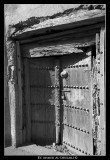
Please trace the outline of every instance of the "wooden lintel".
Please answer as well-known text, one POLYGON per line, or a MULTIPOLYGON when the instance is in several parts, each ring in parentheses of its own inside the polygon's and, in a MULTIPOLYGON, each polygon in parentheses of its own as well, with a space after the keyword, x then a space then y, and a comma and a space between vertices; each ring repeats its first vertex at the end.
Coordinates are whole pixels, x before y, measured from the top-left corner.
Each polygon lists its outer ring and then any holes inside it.
POLYGON ((80 32, 81 30, 81 28, 79 32, 75 33, 73 33, 65 35, 55 37, 48 39, 49 38, 41 40, 35 42, 37 43, 41 45, 41 44, 45 44, 46 42, 46 44, 54 42, 58 41, 56 42, 61 41, 62 42, 70 40, 73 41, 71 40, 81 39, 85 37, 92 37, 94 35, 95 37, 96 32, 99 32, 100 30, 100 28, 96 28, 98 29, 94 29, 89 31, 80 32))
POLYGON ((67 16, 63 18, 64 17, 60 17, 56 19, 44 21, 44 22, 33 26, 29 28, 26 28, 22 31, 18 31, 14 36, 13 34, 13 39, 19 40, 21 39, 23 40, 24 38, 28 38, 34 35, 39 36, 37 35, 43 34, 50 30, 61 31, 61 30, 65 30, 73 28, 80 27, 86 25, 91 25, 96 23, 100 23, 105 21, 105 11, 96 10, 92 11, 93 10, 86 12, 85 11, 82 13, 76 14, 72 16, 68 17, 67 16))
POLYGON ((97 23, 99 24, 95 24, 87 26, 82 27, 78 28, 80 27, 77 28, 65 31, 61 31, 57 33, 51 34, 48 35, 48 34, 40 36, 35 35, 37 36, 35 38, 31 38, 23 40, 20 41, 20 45, 21 44, 29 43, 41 40, 45 40, 46 38, 46 40, 52 38, 57 38, 61 36, 66 36, 70 34, 70 35, 75 34, 79 34, 80 32, 80 34, 85 31, 90 31, 94 29, 94 30, 97 29, 101 29, 99 28, 105 24, 103 23, 97 23))
POLYGON ((22 53, 23 57, 37 57, 50 56, 61 55, 77 53, 83 53, 83 50, 78 47, 86 47, 90 46, 94 44, 95 46, 95 34, 88 37, 84 36, 82 38, 78 38, 72 39, 70 38, 67 40, 60 39, 58 42, 58 40, 54 42, 53 40, 53 42, 51 41, 50 43, 48 42, 45 44, 42 43, 42 44, 35 43, 26 45, 27 44, 23 45, 22 46, 22 53))

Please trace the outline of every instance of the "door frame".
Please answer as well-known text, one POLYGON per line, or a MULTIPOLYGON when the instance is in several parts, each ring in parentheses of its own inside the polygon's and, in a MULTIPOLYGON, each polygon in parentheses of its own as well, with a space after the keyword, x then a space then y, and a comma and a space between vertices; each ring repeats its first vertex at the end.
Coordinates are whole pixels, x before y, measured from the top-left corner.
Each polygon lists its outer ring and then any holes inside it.
MULTIPOLYGON (((23 130, 22 121, 22 83, 22 62, 21 51, 20 42, 18 41, 9 41, 8 49, 9 47, 8 54, 10 55, 8 58, 8 75, 9 81, 8 79, 9 93, 9 101, 11 120, 11 128, 12 142, 12 146, 15 147, 22 145, 22 128, 23 130)), ((105 69, 104 67, 105 63, 104 59, 105 55, 104 37, 105 33, 104 27, 103 27, 99 30, 98 34, 99 32, 100 41, 97 43, 97 38, 96 41, 96 50, 97 48, 97 44, 99 45, 99 50, 100 64, 99 69, 100 67, 100 71, 99 75, 100 79, 101 80, 97 81, 100 85, 100 103, 100 114, 97 118, 99 119, 99 123, 97 131, 99 134, 101 138, 101 142, 97 142, 97 150, 96 154, 101 155, 99 154, 104 155, 105 153, 105 96, 104 98, 105 92, 105 78, 104 80, 105 74, 105 69)), ((93 120, 93 124, 95 122, 94 118, 93 120)))

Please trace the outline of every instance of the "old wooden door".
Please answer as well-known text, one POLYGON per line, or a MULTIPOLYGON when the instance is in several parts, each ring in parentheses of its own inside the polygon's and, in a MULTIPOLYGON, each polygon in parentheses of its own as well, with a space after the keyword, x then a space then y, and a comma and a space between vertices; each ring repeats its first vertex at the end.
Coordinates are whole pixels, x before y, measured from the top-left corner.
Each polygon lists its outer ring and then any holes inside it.
POLYGON ((28 59, 28 64, 24 64, 26 65, 23 67, 26 68, 27 66, 28 65, 28 72, 26 69, 25 72, 25 84, 27 84, 26 82, 28 78, 28 84, 27 88, 28 88, 25 92, 26 95, 28 89, 29 94, 25 96, 25 102, 27 106, 25 107, 28 107, 28 104, 30 109, 27 111, 29 112, 27 116, 27 131, 28 133, 30 129, 30 137, 31 141, 37 144, 42 145, 46 145, 51 144, 56 141, 55 140, 56 133, 55 132, 55 79, 54 62, 54 58, 31 58, 33 59, 28 59), (27 78, 26 75, 26 74, 28 74, 27 78), (31 126, 30 128, 28 127, 31 126), (30 122, 29 120, 30 118, 30 122))
POLYGON ((77 53, 77 54, 61 56, 56 59, 55 57, 39 58, 32 58, 28 60, 28 64, 25 62, 24 68, 29 68, 25 70, 25 101, 27 112, 26 125, 27 123, 27 139, 31 139, 31 141, 40 145, 46 145, 51 144, 59 141, 66 145, 72 151, 78 154, 93 154, 93 150, 92 127, 92 117, 91 82, 91 51, 86 54, 82 53, 77 53), (67 75, 63 77, 62 71, 66 71, 67 75))
POLYGON ((91 52, 88 52, 88 55, 83 53, 84 54, 78 53, 73 55, 63 56, 61 59, 61 71, 66 71, 65 75, 67 71, 67 75, 68 74, 66 78, 65 77, 61 77, 61 89, 62 97, 61 95, 62 101, 62 107, 63 119, 62 126, 63 124, 62 131, 63 143, 68 146, 70 150, 78 154, 93 154, 93 150, 92 129, 92 120, 91 115, 92 117, 91 96, 91 52))

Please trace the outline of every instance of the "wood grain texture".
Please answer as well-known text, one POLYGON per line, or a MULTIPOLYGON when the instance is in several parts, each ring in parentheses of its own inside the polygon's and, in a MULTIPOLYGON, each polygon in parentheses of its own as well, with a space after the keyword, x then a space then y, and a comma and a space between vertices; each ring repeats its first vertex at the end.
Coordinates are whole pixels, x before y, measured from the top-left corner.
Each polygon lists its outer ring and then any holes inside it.
POLYGON ((20 140, 20 144, 22 144, 22 87, 21 72, 21 61, 20 46, 18 41, 16 42, 17 52, 17 64, 18 78, 18 102, 19 106, 18 104, 19 116, 19 123, 20 121, 19 132, 20 132, 19 135, 20 140))
POLYGON ((68 36, 72 35, 73 37, 80 36, 81 38, 82 33, 85 34, 89 34, 91 33, 89 32, 94 33, 94 31, 96 31, 100 29, 100 27, 104 25, 104 23, 100 23, 96 24, 90 25, 86 27, 85 25, 83 28, 83 26, 80 28, 71 29, 66 31, 60 31, 60 32, 47 35, 44 35, 38 36, 34 38, 23 40, 20 41, 20 44, 31 43, 37 41, 35 42, 39 41, 38 42, 43 40, 43 42, 46 38, 46 40, 59 38, 61 37, 68 36))
POLYGON ((24 67, 25 81, 25 100, 26 106, 25 110, 26 114, 26 141, 29 142, 31 141, 31 115, 30 100, 30 81, 29 77, 30 79, 29 71, 29 67, 28 69, 29 65, 28 59, 24 59, 24 63, 25 69, 24 67))
POLYGON ((16 132, 16 103, 17 105, 16 97, 16 93, 15 89, 16 87, 14 83, 13 85, 10 81, 8 84, 9 84, 9 101, 10 109, 11 123, 11 137, 12 141, 11 142, 13 147, 16 148, 18 146, 19 142, 19 141, 16 140, 20 138, 16 136, 18 135, 16 132))
POLYGON ((61 137, 59 136, 61 136, 60 129, 60 124, 61 126, 60 121, 60 63, 59 59, 56 59, 55 62, 55 83, 58 87, 59 85, 59 88, 56 88, 55 91, 55 107, 56 121, 56 144, 59 144, 60 142, 61 137))
MULTIPOLYGON (((77 148, 78 148, 84 151, 85 153, 93 155, 93 148, 92 129, 92 119, 91 114, 92 116, 91 101, 91 81, 90 77, 91 65, 91 54, 85 54, 77 53, 74 57, 73 55, 65 56, 61 57, 61 70, 66 70, 68 73, 68 77, 65 79, 63 79, 61 80, 62 84, 62 88, 64 91, 65 97, 63 100, 63 105, 66 105, 67 107, 64 106, 64 109, 63 122, 67 124, 66 126, 64 123, 63 137, 63 141, 65 141, 70 144, 71 144, 77 148), (66 88, 64 87, 68 85, 69 86, 89 86, 89 88, 88 90, 82 89, 66 88), (84 63, 88 64, 88 67, 82 68, 79 67, 75 68, 70 67, 68 68, 69 65, 74 65, 86 64, 84 63), (88 113, 83 110, 82 110, 79 108, 89 109, 89 111, 88 113), (86 130, 90 134, 80 131, 82 130, 86 130), (67 126, 70 125, 74 126, 74 128, 70 127, 72 126, 67 126), (78 130, 80 127, 81 130, 78 130), (70 107, 73 106, 73 108, 70 107)), ((82 152, 79 153, 82 154, 82 152)))
POLYGON ((92 35, 87 37, 83 36, 82 38, 75 38, 69 37, 68 39, 64 39, 64 41, 61 37, 60 39, 60 43, 58 39, 55 41, 49 40, 49 42, 44 43, 42 42, 30 44, 28 46, 26 45, 22 45, 21 52, 22 50, 22 55, 25 57, 39 57, 48 56, 59 55, 70 54, 79 53, 83 53, 83 50, 79 48, 81 47, 85 47, 90 46, 94 44, 95 44, 95 40, 94 35, 92 35))
POLYGON ((101 28, 100 35, 100 87, 101 85, 100 92, 100 109, 101 125, 101 155, 106 155, 106 150, 105 146, 106 148, 105 135, 106 137, 105 132, 105 122, 106 124, 105 119, 105 110, 106 112, 105 103, 105 80, 104 82, 105 76, 104 78, 105 72, 105 63, 104 65, 105 59, 105 28, 101 28))
POLYGON ((56 141, 55 140, 56 131, 55 130, 55 87, 46 87, 49 86, 54 86, 55 84, 55 77, 54 62, 54 58, 39 58, 35 59, 30 59, 30 66, 29 70, 30 76, 30 95, 31 113, 31 124, 32 128, 31 129, 32 141, 37 144, 42 145, 46 145, 51 144, 56 141), (47 69, 47 67, 51 68, 53 69, 47 69))
POLYGON ((10 111, 11 127, 10 125, 11 129, 11 141, 12 147, 16 148, 19 144, 19 132, 17 132, 19 129, 19 124, 17 127, 17 119, 19 123, 19 113, 17 112, 18 100, 17 79, 17 70, 16 65, 17 67, 16 54, 16 44, 12 41, 7 41, 6 44, 7 53, 8 61, 8 65, 7 67, 8 71, 7 76, 8 74, 8 79, 9 95, 9 107, 10 111), (18 118, 17 116, 18 114, 18 118))
POLYGON ((99 90, 101 86, 100 85, 100 34, 98 33, 96 33, 96 79, 97 89, 96 93, 97 91, 96 98, 96 115, 94 114, 95 119, 94 120, 96 131, 95 131, 97 136, 96 137, 96 142, 97 142, 96 147, 97 149, 96 148, 96 153, 94 154, 100 155, 101 153, 101 129, 100 114, 100 102, 99 98, 100 100, 99 93, 100 95, 98 88, 99 90))

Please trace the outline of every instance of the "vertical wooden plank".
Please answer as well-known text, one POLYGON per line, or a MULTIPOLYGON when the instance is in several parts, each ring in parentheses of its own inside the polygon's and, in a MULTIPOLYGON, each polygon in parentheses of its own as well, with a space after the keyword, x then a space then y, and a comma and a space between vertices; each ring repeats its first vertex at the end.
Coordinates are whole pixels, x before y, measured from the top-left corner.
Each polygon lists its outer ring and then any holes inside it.
POLYGON ((100 111, 99 96, 100 80, 100 34, 98 33, 96 33, 96 63, 95 68, 96 66, 95 72, 96 72, 95 74, 96 78, 95 76, 96 80, 96 96, 95 94, 96 102, 96 108, 94 113, 94 117, 95 117, 94 122, 95 124, 94 123, 95 128, 96 138, 96 151, 95 155, 100 155, 101 145, 101 135, 100 128, 101 130, 100 126, 100 122, 101 124, 100 119, 100 111))
POLYGON ((17 113, 18 101, 18 93, 17 76, 17 70, 16 53, 16 44, 12 41, 7 41, 6 45, 7 51, 8 62, 7 71, 8 80, 9 94, 9 104, 11 123, 11 139, 12 147, 15 148, 19 145, 19 135, 17 131, 19 130, 19 125, 16 124, 18 123, 16 123, 18 119, 19 115, 18 111, 17 113))
MULTIPOLYGON (((90 123, 90 144, 91 142, 90 147, 90 153, 89 151, 90 155, 91 155, 95 154, 93 152, 93 139, 92 132, 93 118, 92 120, 93 116, 92 118, 93 108, 93 103, 92 90, 92 86, 93 82, 92 79, 92 75, 90 71, 89 73, 88 73, 90 77, 90 81, 89 85, 90 89, 89 94, 90 92, 90 108, 88 105, 89 109, 89 113, 90 123)), ((90 62, 91 60, 90 64, 90 68, 92 68, 92 58, 90 55, 90 62)), ((91 52, 92 52, 92 51, 91 50, 91 52)), ((92 53, 91 54, 92 56, 92 53)))
POLYGON ((17 139, 18 135, 17 137, 16 128, 17 128, 16 125, 16 108, 17 104, 16 97, 16 88, 15 84, 12 84, 10 80, 8 83, 9 87, 9 103, 10 109, 11 123, 11 139, 12 147, 15 148, 19 145, 18 144, 17 141, 18 143, 17 139))
POLYGON ((79 56, 78 54, 76 58, 76 59, 74 57, 70 56, 65 56, 64 62, 63 60, 62 60, 64 64, 68 63, 68 65, 70 68, 70 74, 68 71, 68 75, 69 74, 67 79, 65 79, 65 85, 63 80, 63 84, 64 90, 66 90, 71 91, 66 93, 65 94, 66 99, 62 102, 67 104, 68 105, 64 108, 66 120, 65 119, 65 123, 67 123, 67 127, 65 124, 64 127, 64 136, 63 141, 64 139, 64 145, 66 141, 67 143, 67 147, 71 145, 72 143, 71 151, 81 155, 84 154, 88 154, 93 155, 93 147, 92 128, 92 113, 91 94, 92 96, 91 87, 91 77, 90 79, 91 71, 91 50, 90 52, 89 50, 90 54, 88 57, 84 55, 85 56, 83 56, 78 59, 78 58, 79 56), (88 68, 84 66, 83 67, 80 65, 86 65, 84 64, 88 64, 89 67, 88 68), (87 86, 90 88, 86 89, 85 90, 85 86, 87 86), (79 60, 77 61, 79 62, 74 61, 77 59, 79 60), (73 65, 78 66, 74 68, 75 67, 73 65), (65 88, 67 87, 68 89, 65 88), (70 93, 70 97, 69 95, 70 93))
POLYGON ((29 65, 30 71, 30 76, 29 74, 30 80, 30 98, 30 102, 32 111, 31 117, 33 118, 31 119, 32 125, 32 131, 31 135, 32 137, 32 141, 35 142, 40 145, 45 144, 51 144, 54 142, 55 142, 56 137, 55 136, 55 122, 54 124, 55 118, 55 110, 54 106, 55 102, 55 72, 53 68, 54 66, 54 58, 39 58, 37 59, 30 59, 30 67, 29 65))
POLYGON ((105 155, 106 154, 105 145, 105 105, 104 101, 105 97, 104 80, 104 58, 105 54, 104 47, 104 38, 105 38, 104 36, 105 32, 104 28, 105 27, 101 28, 100 35, 100 113, 101 129, 101 155, 105 155))
POLYGON ((26 141, 29 142, 30 142, 31 138, 31 114, 30 99, 30 89, 29 74, 29 62, 27 58, 25 60, 24 58, 25 72, 24 70, 25 74, 25 96, 26 110, 25 109, 26 113, 26 133, 27 137, 26 135, 26 141))
POLYGON ((56 86, 55 91, 55 107, 56 121, 56 144, 59 144, 60 142, 61 137, 59 136, 61 136, 60 129, 60 66, 59 59, 56 59, 55 62, 55 85, 59 87, 57 88, 56 86))
POLYGON ((19 125, 20 123, 19 130, 19 134, 20 144, 22 144, 22 90, 21 75, 21 61, 20 48, 18 40, 16 43, 17 51, 17 65, 18 69, 17 67, 18 74, 17 72, 18 76, 18 103, 19 117, 19 125))

